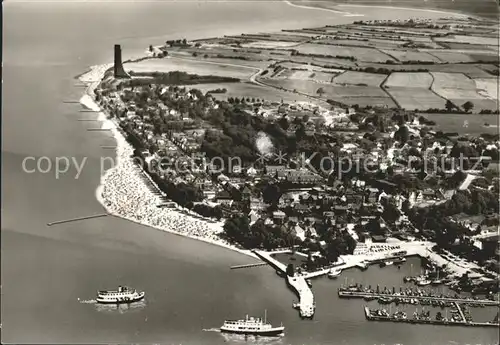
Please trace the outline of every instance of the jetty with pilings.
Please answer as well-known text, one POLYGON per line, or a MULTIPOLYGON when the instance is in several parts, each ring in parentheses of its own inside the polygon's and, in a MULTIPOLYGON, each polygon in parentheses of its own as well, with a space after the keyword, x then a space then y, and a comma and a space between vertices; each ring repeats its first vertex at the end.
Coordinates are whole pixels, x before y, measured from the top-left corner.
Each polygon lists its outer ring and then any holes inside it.
POLYGON ((247 264, 241 265, 231 266, 230 269, 237 269, 248 268, 262 266, 268 265, 268 263, 266 262, 260 262, 258 263, 247 264))
POLYGON ((68 219, 61 220, 47 223, 47 226, 51 226, 60 224, 67 223, 84 220, 92 219, 96 218, 105 217, 109 215, 106 213, 102 214, 90 215, 89 216, 79 217, 68 219))
POLYGON ((267 263, 281 273, 285 275, 288 286, 294 291, 295 291, 299 298, 297 305, 301 317, 310 319, 313 318, 315 310, 315 305, 314 296, 307 282, 307 275, 299 275, 295 273, 294 276, 289 276, 286 272, 286 265, 273 258, 271 255, 290 252, 290 250, 277 251, 273 252, 267 252, 256 250, 251 251, 258 256, 262 260, 267 263))

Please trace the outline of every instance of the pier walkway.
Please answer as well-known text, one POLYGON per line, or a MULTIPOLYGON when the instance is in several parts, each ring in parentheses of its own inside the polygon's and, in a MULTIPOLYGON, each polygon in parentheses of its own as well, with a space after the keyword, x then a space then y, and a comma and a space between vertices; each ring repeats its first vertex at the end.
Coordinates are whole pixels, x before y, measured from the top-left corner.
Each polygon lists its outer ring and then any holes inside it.
MULTIPOLYGON (((305 276, 295 275, 294 277, 286 275, 287 284, 293 288, 299 297, 299 308, 300 316, 304 318, 312 318, 314 314, 315 309, 314 296, 311 289, 307 283, 305 276)), ((286 269, 286 265, 273 258, 271 255, 278 253, 276 252, 266 252, 255 250, 252 251, 261 259, 276 269, 286 274, 286 269)), ((279 251, 282 253, 291 252, 290 250, 286 251, 279 251)))

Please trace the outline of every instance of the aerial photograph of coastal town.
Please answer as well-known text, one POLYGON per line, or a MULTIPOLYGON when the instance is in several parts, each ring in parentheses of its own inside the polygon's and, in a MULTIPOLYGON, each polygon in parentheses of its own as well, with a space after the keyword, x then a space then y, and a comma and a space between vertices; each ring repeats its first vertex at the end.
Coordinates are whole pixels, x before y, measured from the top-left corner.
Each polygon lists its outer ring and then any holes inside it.
POLYGON ((500 121, 499 106, 500 46, 499 1, 493 0, 41 0, 7 0, 3 2, 2 95, 0 330, 2 344, 335 345, 466 345, 499 345, 500 277, 500 121))

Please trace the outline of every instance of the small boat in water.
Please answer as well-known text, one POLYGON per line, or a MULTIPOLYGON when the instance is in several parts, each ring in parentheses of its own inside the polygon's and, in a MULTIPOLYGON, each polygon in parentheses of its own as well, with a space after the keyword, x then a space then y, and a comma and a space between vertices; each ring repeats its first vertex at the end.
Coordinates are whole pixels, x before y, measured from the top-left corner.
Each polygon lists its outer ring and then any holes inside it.
POLYGON ((393 265, 394 263, 394 261, 386 261, 385 264, 387 266, 393 265))
POLYGON ((341 274, 342 270, 338 269, 336 269, 332 268, 328 274, 328 278, 331 279, 335 279, 341 274))
POLYGON ((248 314, 244 320, 226 320, 220 328, 220 332, 231 333, 248 335, 271 336, 278 336, 284 333, 285 327, 282 325, 278 327, 274 327, 269 323, 267 321, 267 314, 263 320, 260 318, 248 317, 248 314))
POLYGON ((108 304, 131 303, 136 302, 142 300, 145 296, 145 292, 142 291, 138 292, 137 290, 124 286, 119 286, 117 290, 105 290, 97 291, 97 297, 96 299, 97 303, 108 304))

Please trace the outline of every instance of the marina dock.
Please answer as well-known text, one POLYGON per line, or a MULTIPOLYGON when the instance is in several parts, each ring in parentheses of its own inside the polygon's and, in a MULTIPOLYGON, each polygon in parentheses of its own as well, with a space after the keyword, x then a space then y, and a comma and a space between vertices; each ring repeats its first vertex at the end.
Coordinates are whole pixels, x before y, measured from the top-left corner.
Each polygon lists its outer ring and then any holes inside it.
POLYGON ((380 315, 375 315, 368 307, 364 307, 365 316, 367 320, 372 321, 378 321, 395 322, 417 324, 439 325, 448 326, 457 326, 480 327, 494 327, 498 328, 500 326, 498 323, 490 322, 473 322, 461 321, 451 321, 444 319, 443 320, 415 318, 405 318, 395 317, 391 315, 386 316, 380 315))
POLYGON ((306 276, 295 275, 291 276, 286 275, 286 265, 273 258, 271 255, 279 253, 289 252, 289 250, 271 253, 254 250, 253 252, 261 259, 277 270, 285 274, 288 286, 297 293, 299 300, 298 307, 301 318, 311 318, 314 316, 315 308, 314 296, 306 280, 306 276))
POLYGON ((484 299, 480 300, 460 298, 441 297, 433 296, 432 297, 426 296, 422 296, 418 295, 412 296, 397 294, 380 293, 340 290, 339 288, 338 295, 341 298, 374 298, 372 299, 381 298, 397 298, 402 300, 407 299, 423 300, 432 301, 443 302, 460 303, 464 303, 473 306, 477 306, 481 305, 488 306, 500 306, 500 302, 492 300, 486 300, 484 299))

